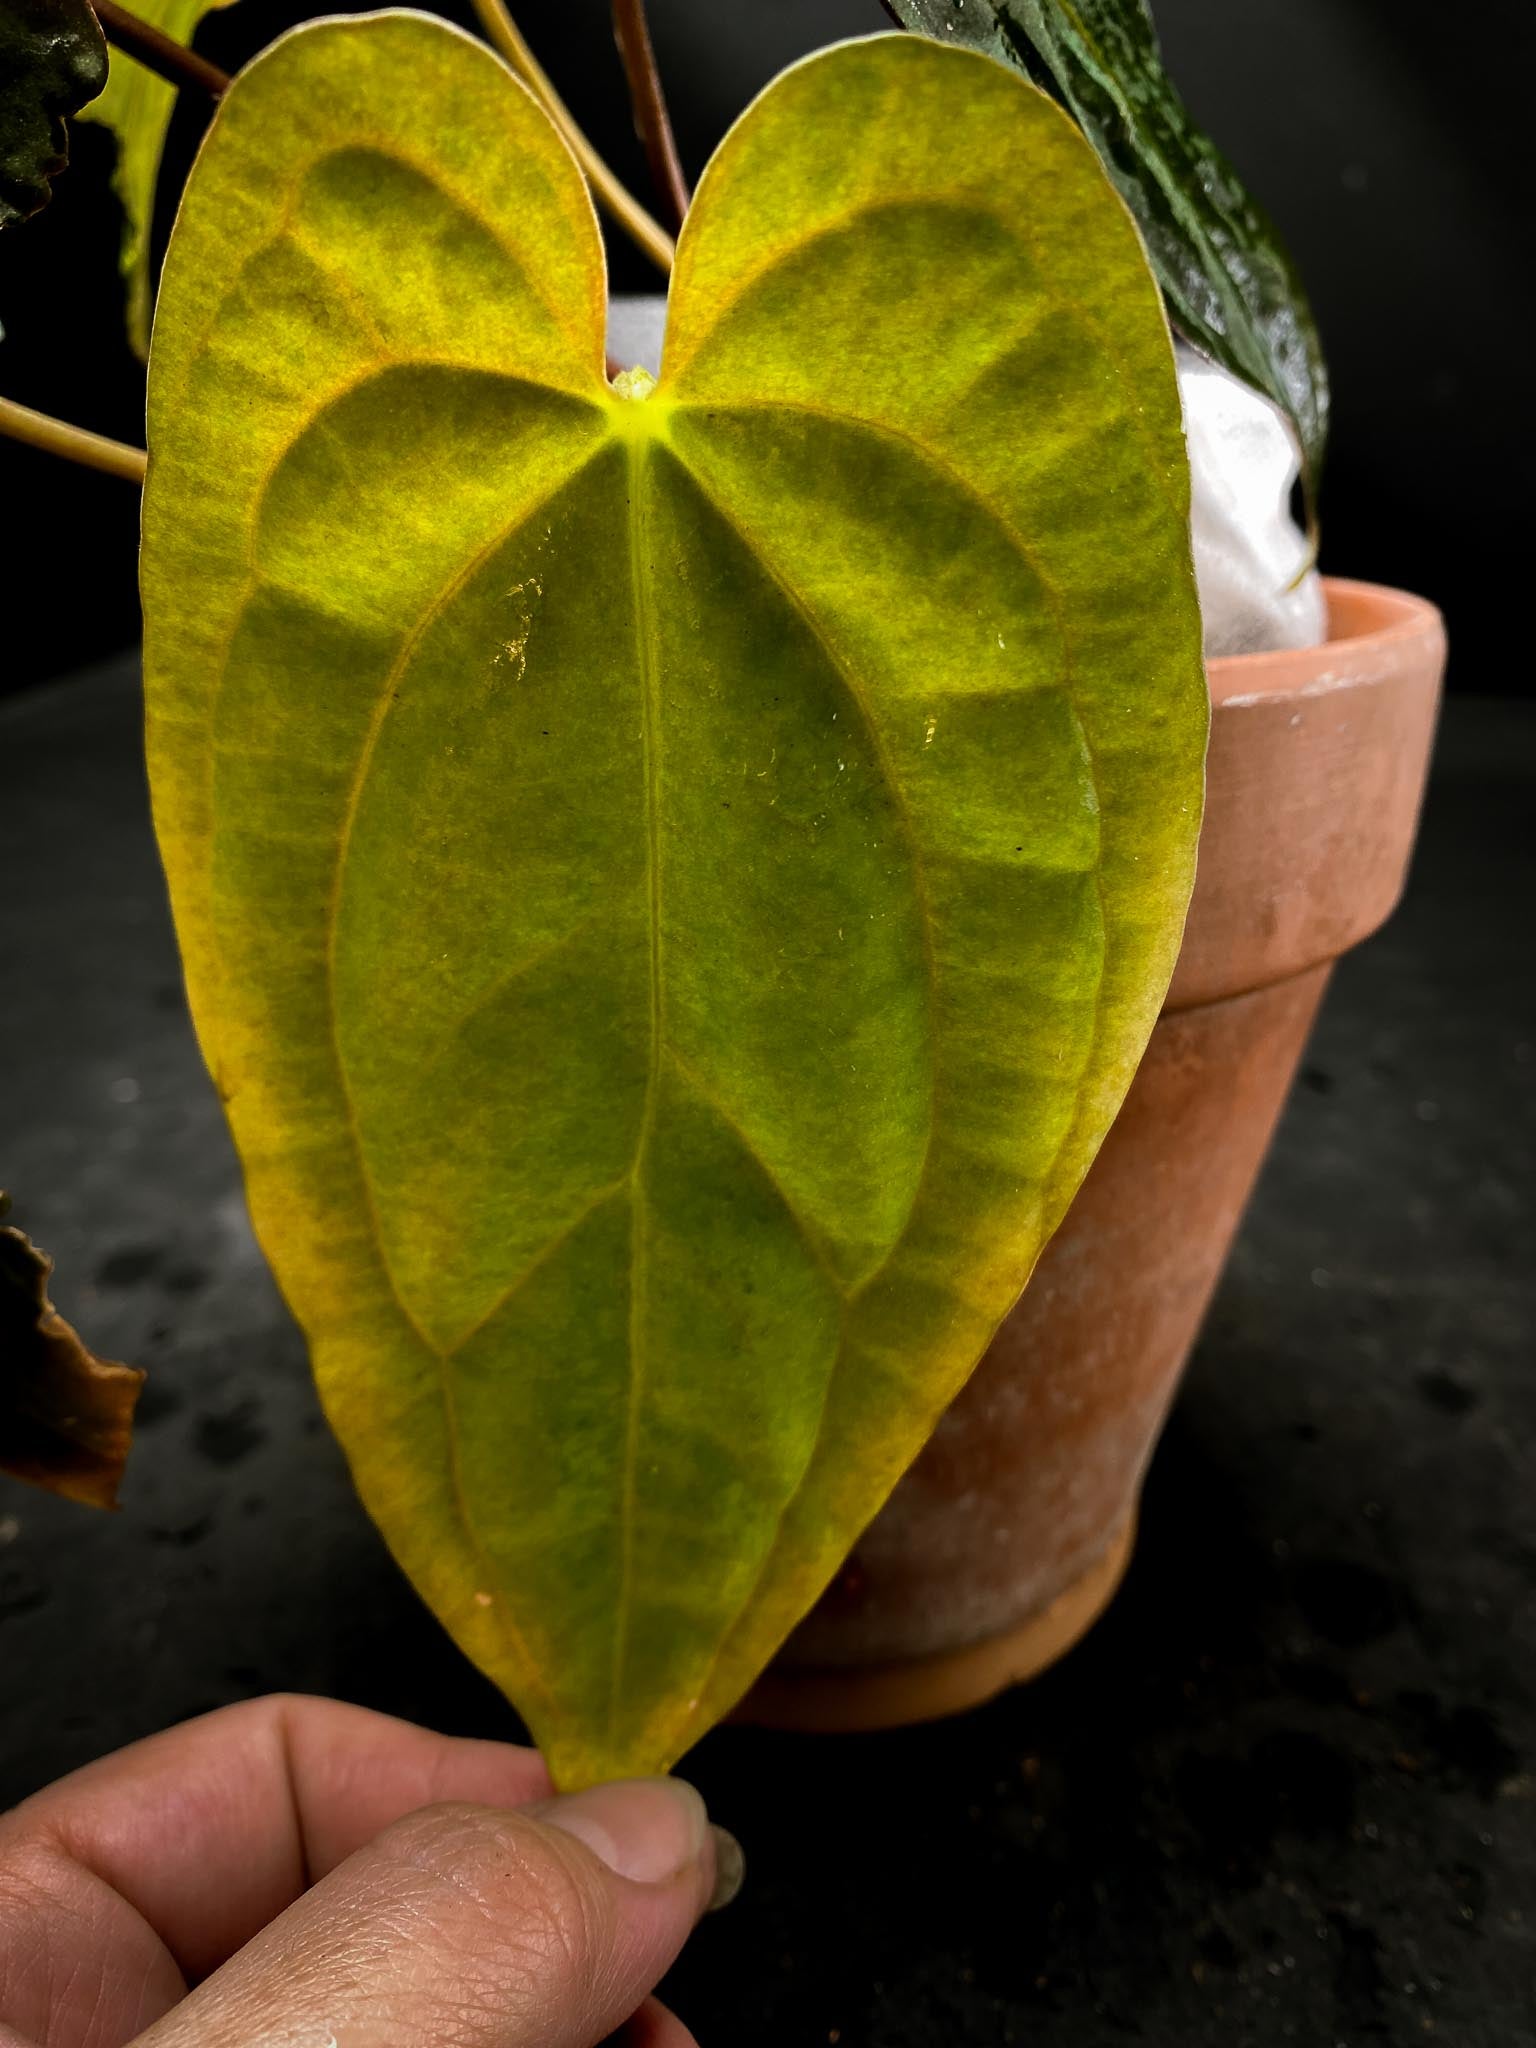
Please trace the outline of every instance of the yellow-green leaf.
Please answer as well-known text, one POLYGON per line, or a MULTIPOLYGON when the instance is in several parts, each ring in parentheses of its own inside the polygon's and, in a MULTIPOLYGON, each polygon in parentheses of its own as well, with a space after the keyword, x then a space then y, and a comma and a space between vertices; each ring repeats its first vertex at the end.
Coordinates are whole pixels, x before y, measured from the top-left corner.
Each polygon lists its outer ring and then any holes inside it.
POLYGON ((320 1387, 365 1499, 404 1565, 468 1652, 511 1692, 565 1783, 665 1766, 732 1704, 817 1594, 976 1361, 1076 1188, 1135 1068, 1173 962, 1193 869, 1206 717, 1178 401, 1161 301, 1130 220, 1072 123, 1027 83, 989 60, 898 35, 837 47, 784 74, 735 126, 704 178, 680 243, 662 377, 603 380, 604 268, 589 196, 547 118, 486 50, 427 18, 396 13, 300 29, 255 63, 229 92, 187 192, 168 258, 153 349, 143 579, 154 801, 199 1030, 243 1155, 256 1227, 310 1341, 320 1387))
MULTIPOLYGON (((156 189, 165 139, 176 98, 176 88, 121 50, 113 50, 105 88, 81 117, 109 125, 116 137, 117 159, 113 182, 125 215, 120 260, 127 293, 127 318, 130 341, 141 356, 148 352, 151 316, 150 243, 156 189)), ((232 0, 132 0, 132 13, 177 41, 189 45, 201 18, 215 7, 230 5, 232 0)))

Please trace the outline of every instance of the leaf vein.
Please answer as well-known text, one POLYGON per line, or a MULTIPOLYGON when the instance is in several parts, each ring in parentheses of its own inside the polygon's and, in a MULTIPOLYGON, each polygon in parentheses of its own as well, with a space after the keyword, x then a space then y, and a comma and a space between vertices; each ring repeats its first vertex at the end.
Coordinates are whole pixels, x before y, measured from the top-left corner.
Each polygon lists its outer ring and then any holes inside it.
POLYGON ((654 1131, 662 1053, 664 990, 661 954, 659 646, 649 584, 644 457, 639 441, 630 445, 628 468, 628 528, 632 601, 641 671, 642 731, 648 864, 650 1051, 644 1101, 631 1180, 631 1247, 628 1328, 629 1375, 621 1482, 619 1589, 616 1597, 608 1719, 610 1740, 616 1725, 627 1660, 633 1598, 637 1468, 644 1375, 645 1326, 649 1300, 649 1249, 642 1175, 654 1131))
POLYGON ((595 1191, 573 1218, 540 1246, 516 1277, 474 1321, 442 1350, 441 1357, 447 1365, 512 1303, 538 1271, 577 1234, 584 1224, 608 1202, 629 1188, 629 1179, 627 1175, 595 1191))
POLYGON ((763 1155, 745 1127, 693 1065, 682 1057, 674 1047, 668 1047, 668 1055, 675 1070, 707 1107, 737 1140, 774 1192, 807 1251, 825 1276, 841 1302, 847 1292, 820 1238, 800 1212, 775 1171, 763 1155))

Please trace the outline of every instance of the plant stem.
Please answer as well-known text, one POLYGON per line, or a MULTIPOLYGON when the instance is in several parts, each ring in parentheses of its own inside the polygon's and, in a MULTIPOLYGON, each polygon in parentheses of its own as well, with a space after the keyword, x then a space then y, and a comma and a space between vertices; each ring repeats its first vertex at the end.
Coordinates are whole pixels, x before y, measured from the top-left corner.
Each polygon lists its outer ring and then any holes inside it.
POLYGON ((577 160, 597 196, 615 220, 664 273, 670 272, 675 246, 672 238, 621 184, 584 135, 519 32, 503 0, 474 0, 475 9, 490 41, 545 108, 577 160))
POLYGON ((0 434, 132 482, 143 483, 147 461, 146 451, 67 423, 0 396, 0 434))
POLYGON ((156 27, 117 4, 117 0, 91 0, 107 40, 135 58, 147 68, 176 87, 193 86, 217 100, 231 83, 228 75, 189 48, 173 39, 156 27))
POLYGON ((644 0, 611 0, 614 32, 627 80, 637 133, 644 147, 654 186, 674 228, 680 230, 690 202, 690 193, 681 166, 648 27, 644 0))

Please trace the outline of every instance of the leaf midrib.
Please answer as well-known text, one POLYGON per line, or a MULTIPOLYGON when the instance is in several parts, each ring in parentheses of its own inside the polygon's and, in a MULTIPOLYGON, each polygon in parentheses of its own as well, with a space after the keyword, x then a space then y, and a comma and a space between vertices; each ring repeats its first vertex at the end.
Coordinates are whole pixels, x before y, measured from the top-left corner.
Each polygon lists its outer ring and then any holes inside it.
POLYGON ((660 791, 661 775, 661 727, 657 630, 648 556, 647 477, 649 436, 634 433, 628 440, 626 471, 629 501, 626 523, 636 646, 639 657, 649 917, 648 950, 650 1041, 645 1093, 630 1178, 631 1238, 628 1315, 628 1378, 620 1501, 619 1587, 616 1599, 609 1702, 609 1738, 613 1737, 622 1698, 633 1599, 636 1472, 639 1451, 640 1413, 645 1387, 645 1327, 649 1301, 649 1240, 643 1174, 653 1136, 663 1054, 664 986, 662 959, 660 791))

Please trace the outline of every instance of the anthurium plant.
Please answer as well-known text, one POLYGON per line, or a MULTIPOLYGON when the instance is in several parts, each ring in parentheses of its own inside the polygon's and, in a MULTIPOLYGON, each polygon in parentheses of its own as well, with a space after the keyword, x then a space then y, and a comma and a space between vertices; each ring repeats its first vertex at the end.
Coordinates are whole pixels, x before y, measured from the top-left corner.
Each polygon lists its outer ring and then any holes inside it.
POLYGON ((142 554, 148 742, 154 808, 198 1032, 242 1157, 256 1231, 310 1344, 320 1393, 371 1514, 453 1636, 517 1703, 563 1784, 665 1768, 737 1701, 820 1592, 966 1378, 1077 1190, 1137 1065, 1172 970, 1194 871, 1207 716, 1179 404, 1164 299, 1133 216, 1076 122, 1017 68, 949 41, 895 33, 824 50, 779 77, 726 135, 681 222, 660 377, 605 362, 606 271, 582 141, 540 78, 433 17, 398 11, 298 27, 228 83, 182 199, 153 316, 142 554))

